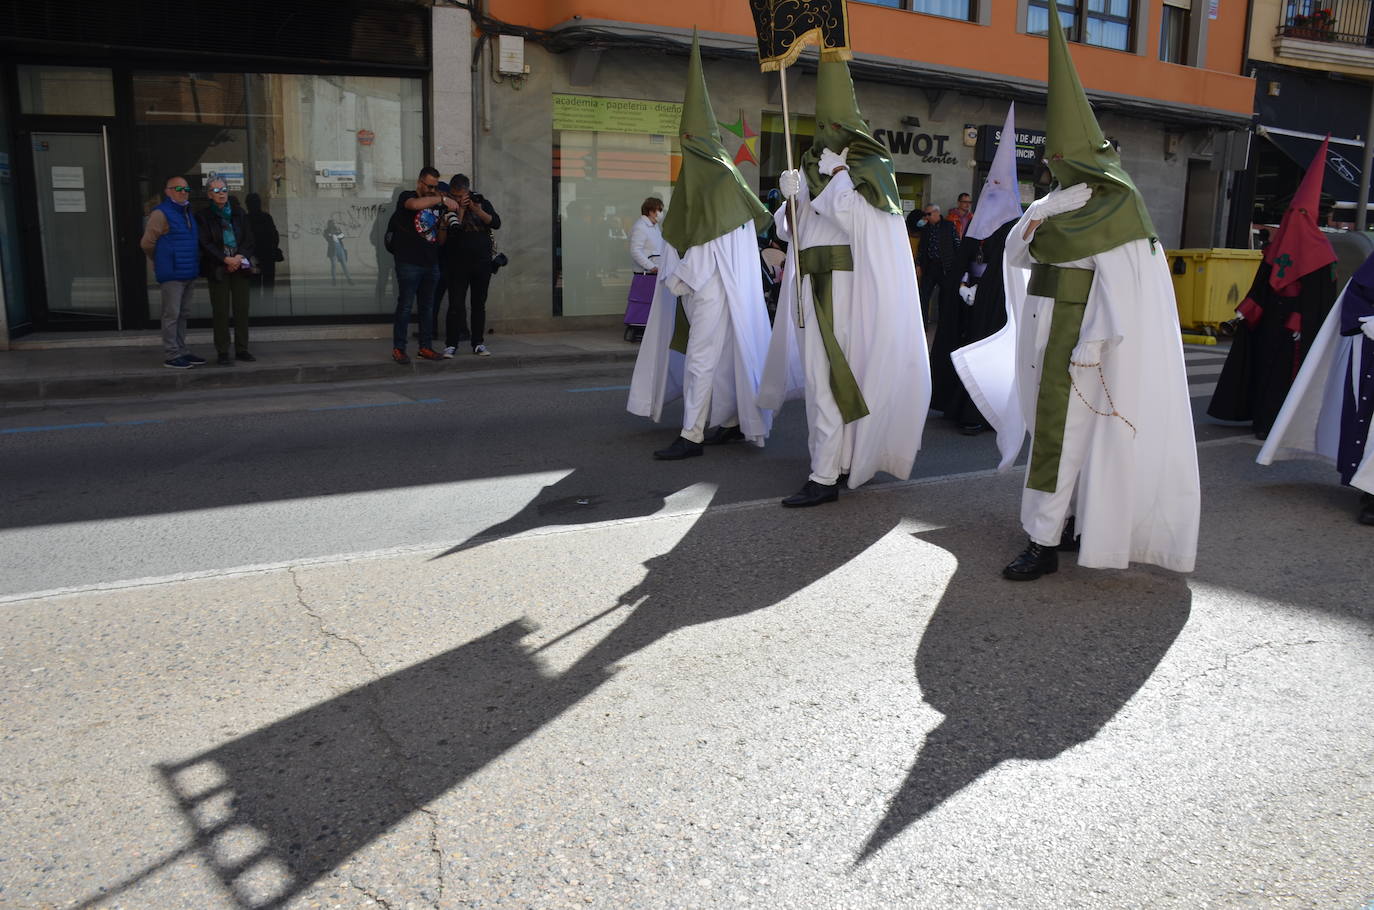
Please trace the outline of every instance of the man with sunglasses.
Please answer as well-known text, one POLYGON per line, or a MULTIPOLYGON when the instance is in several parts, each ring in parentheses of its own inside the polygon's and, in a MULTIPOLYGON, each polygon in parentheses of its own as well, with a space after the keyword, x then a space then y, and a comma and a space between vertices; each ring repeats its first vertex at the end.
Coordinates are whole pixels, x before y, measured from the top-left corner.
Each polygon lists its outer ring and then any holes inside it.
POLYGON ((184 176, 173 176, 166 181, 163 200, 149 215, 140 246, 153 266, 160 290, 162 309, 161 317, 165 367, 175 369, 186 369, 206 363, 204 359, 192 353, 185 343, 185 336, 193 283, 200 273, 199 235, 196 220, 192 215, 189 203, 190 189, 184 176))
POLYGON ((399 364, 411 363, 406 351, 411 306, 417 304, 420 336, 419 357, 428 360, 440 360, 444 356, 433 350, 434 312, 435 293, 439 280, 439 250, 446 238, 447 229, 442 214, 459 208, 455 199, 440 193, 439 171, 426 165, 418 176, 415 190, 402 193, 390 221, 389 232, 392 236, 391 250, 394 256, 399 294, 394 318, 392 360, 399 364))

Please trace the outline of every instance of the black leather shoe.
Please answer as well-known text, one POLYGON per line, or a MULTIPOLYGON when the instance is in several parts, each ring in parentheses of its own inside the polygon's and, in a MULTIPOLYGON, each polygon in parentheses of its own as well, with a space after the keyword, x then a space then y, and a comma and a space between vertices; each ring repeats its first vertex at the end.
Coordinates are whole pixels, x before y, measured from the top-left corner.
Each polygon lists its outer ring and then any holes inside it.
POLYGON ((958 427, 959 433, 966 436, 976 436, 988 429, 987 425, 980 423, 968 423, 962 424, 958 427))
POLYGON ((218 366, 232 366, 234 362, 228 353, 218 354, 216 362, 218 366))
POLYGON ((823 485, 809 479, 799 492, 782 500, 781 506, 791 508, 809 507, 836 501, 838 497, 839 485, 823 485))
POLYGON ((661 460, 679 460, 704 454, 702 445, 679 436, 674 441, 669 447, 653 452, 654 458, 661 460))
POLYGON ((1361 508, 1358 518, 1359 523, 1367 525, 1374 525, 1374 495, 1364 493, 1361 499, 1361 508))
POLYGON ((246 350, 236 352, 236 358, 238 361, 249 362, 254 362, 258 359, 252 354, 246 350))
POLYGON ((705 435, 702 445, 721 445, 745 440, 745 436, 738 426, 727 427, 720 426, 705 435))
POLYGON ((837 481, 837 485, 842 487, 847 485, 849 478, 849 472, 845 472, 838 475, 837 481))
POLYGON ((1079 548, 1079 539, 1075 524, 1074 516, 1069 516, 1067 520, 1057 549, 1061 552, 1078 552, 1079 548))
POLYGON ((1030 540, 1026 549, 1011 563, 1002 570, 1003 577, 1009 580, 1020 581, 1028 581, 1038 579, 1043 575, 1052 574, 1058 570, 1057 552, 1055 548, 1044 546, 1030 540))

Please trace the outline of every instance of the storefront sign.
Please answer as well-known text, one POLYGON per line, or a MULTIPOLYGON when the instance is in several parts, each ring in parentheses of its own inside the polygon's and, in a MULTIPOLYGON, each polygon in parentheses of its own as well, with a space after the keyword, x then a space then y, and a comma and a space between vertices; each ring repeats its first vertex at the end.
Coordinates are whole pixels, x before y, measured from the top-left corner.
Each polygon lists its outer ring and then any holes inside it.
POLYGON ((558 130, 629 133, 657 135, 674 135, 678 132, 682 114, 682 103, 559 94, 553 94, 553 129, 558 130))
POLYGON ((316 160, 315 165, 315 182, 317 186, 356 186, 356 164, 352 161, 328 161, 316 160))
MULTIPOLYGON (((1018 129, 1016 139, 1016 158, 1018 165, 1032 164, 1043 158, 1046 134, 1041 131, 1018 129)), ((978 137, 975 154, 978 161, 989 162, 994 158, 1000 140, 1002 129, 1002 125, 984 125, 978 129, 978 137)))
POLYGON ((1210 20, 1214 20, 1218 19, 1219 5, 1220 0, 1210 0, 1209 7, 1208 17, 1210 20))
POLYGON ((931 164, 957 165, 959 161, 951 150, 951 135, 945 134, 917 133, 879 129, 874 131, 874 138, 888 147, 894 155, 917 155, 922 163, 931 164))
POLYGON ((84 189, 84 168, 79 166, 51 166, 52 185, 54 189, 84 189))
POLYGON ((245 171, 243 163, 211 163, 201 162, 201 173, 207 182, 212 178, 219 178, 225 181, 227 188, 231 190, 239 190, 245 186, 245 171))

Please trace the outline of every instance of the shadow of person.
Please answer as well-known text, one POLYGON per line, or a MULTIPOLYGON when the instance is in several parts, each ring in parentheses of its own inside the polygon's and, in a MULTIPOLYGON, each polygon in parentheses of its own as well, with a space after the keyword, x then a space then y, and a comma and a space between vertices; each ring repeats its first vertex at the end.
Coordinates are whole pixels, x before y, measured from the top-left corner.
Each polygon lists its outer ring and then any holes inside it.
POLYGON ((391 217, 395 210, 400 197, 406 189, 399 187, 393 190, 390 202, 386 210, 378 212, 368 233, 369 242, 373 245, 377 267, 374 290, 374 301, 383 311, 395 307, 394 298, 388 294, 388 285, 394 283, 394 256, 386 249, 385 238, 390 226, 391 217))
POLYGON ((985 531, 966 525, 912 535, 954 553, 959 564, 922 637, 915 660, 916 677, 925 701, 945 718, 928 734, 910 771, 855 860, 862 864, 905 829, 1007 759, 1048 760, 1094 737, 1147 681, 1181 631, 1190 616, 1191 593, 1182 576, 1148 567, 1105 571, 1076 568, 1072 554, 1062 555, 1059 573, 1031 583, 1011 583, 999 577, 1005 553, 988 547, 985 531))
MULTIPOLYGON (((816 515, 755 508, 703 512, 669 551, 645 560, 646 576, 601 613, 623 620, 560 673, 549 672, 539 653, 599 619, 598 615, 532 651, 523 640, 534 630, 520 619, 480 637, 186 759, 160 765, 158 770, 195 835, 176 856, 197 851, 240 908, 278 908, 371 844, 368 854, 352 862, 376 864, 396 906, 433 900, 421 875, 395 882, 395 865, 421 863, 414 856, 388 863, 390 853, 430 839, 412 826, 429 824, 424 807, 541 729, 614 677, 619 663, 683 628, 742 616, 775 605, 845 565, 893 528, 896 513, 855 498, 816 515)), ((155 867, 99 895, 104 901, 156 871, 155 867)), ((435 878, 442 874, 442 856, 436 858, 435 878)))

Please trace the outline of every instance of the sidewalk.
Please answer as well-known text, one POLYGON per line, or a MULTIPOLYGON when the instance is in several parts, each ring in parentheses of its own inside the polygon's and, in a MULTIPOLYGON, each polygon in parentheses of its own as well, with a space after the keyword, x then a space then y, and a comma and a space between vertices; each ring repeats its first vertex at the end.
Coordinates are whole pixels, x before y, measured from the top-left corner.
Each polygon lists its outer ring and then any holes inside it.
POLYGON ((201 390, 278 384, 336 382, 397 378, 446 371, 468 371, 582 363, 633 362, 639 347, 624 341, 619 327, 559 332, 488 336, 491 357, 476 357, 464 346, 452 360, 429 362, 415 358, 415 344, 410 345, 411 364, 401 366, 390 361, 390 325, 264 327, 253 331, 252 351, 258 361, 223 367, 214 366, 215 353, 209 329, 191 331, 187 341, 194 351, 212 363, 184 371, 164 368, 159 333, 46 333, 18 339, 8 352, 0 353, 0 403, 32 403, 53 400, 153 395, 189 389, 201 390))

